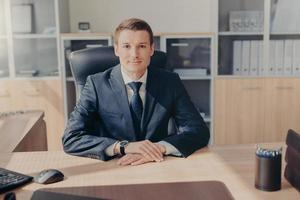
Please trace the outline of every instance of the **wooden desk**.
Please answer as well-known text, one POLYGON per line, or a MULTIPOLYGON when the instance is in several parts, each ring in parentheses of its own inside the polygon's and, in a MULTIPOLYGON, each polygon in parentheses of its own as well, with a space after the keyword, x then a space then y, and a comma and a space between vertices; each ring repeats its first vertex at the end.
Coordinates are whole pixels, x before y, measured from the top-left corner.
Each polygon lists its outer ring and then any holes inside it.
POLYGON ((2 114, 0 117, 0 138, 1 136, 0 145, 0 152, 9 152, 32 151, 47 151, 47 146, 46 125, 44 119, 43 121, 44 116, 44 112, 36 110, 31 111, 26 111, 22 112, 10 113, 6 115, 2 114))
MULTIPOLYGON (((165 161, 160 163, 150 163, 138 166, 119 166, 116 164, 117 160, 105 162, 88 158, 77 157, 68 155, 62 152, 26 152, 18 153, 0 154, 0 166, 13 170, 33 175, 42 170, 48 168, 55 168, 61 170, 67 177, 64 181, 49 185, 42 185, 34 183, 27 185, 21 189, 16 190, 17 194, 17 199, 30 199, 31 194, 37 189, 44 188, 74 187, 79 186, 111 185, 130 184, 153 183, 196 181, 215 180, 223 182, 231 192, 235 199, 251 200, 256 199, 270 199, 275 200, 280 199, 284 199, 294 200, 299 199, 300 194, 282 177, 282 190, 274 192, 266 192, 255 189, 254 184, 254 158, 255 145, 237 145, 235 146, 229 146, 209 148, 203 149, 186 158, 166 157, 165 161)), ((282 144, 275 144, 276 147, 282 144)), ((283 167, 285 163, 283 160, 283 167)))

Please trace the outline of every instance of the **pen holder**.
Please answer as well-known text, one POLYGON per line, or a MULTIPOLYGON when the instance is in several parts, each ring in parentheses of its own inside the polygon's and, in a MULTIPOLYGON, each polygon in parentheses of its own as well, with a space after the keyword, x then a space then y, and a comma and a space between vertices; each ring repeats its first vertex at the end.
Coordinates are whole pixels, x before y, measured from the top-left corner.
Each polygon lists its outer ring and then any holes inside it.
POLYGON ((266 191, 276 191, 281 189, 281 168, 282 148, 278 149, 279 150, 263 149, 259 147, 258 147, 256 151, 256 156, 255 154, 256 159, 255 174, 255 187, 258 189, 266 191))

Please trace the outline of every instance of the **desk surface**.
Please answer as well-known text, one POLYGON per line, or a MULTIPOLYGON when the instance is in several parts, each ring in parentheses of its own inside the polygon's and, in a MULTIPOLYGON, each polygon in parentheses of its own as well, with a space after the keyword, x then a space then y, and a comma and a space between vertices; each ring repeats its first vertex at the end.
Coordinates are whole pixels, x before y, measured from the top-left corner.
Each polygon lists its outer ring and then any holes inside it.
MULTIPOLYGON (((17 199, 30 199, 31 194, 36 190, 42 188, 74 187, 81 186, 114 185, 130 184, 153 183, 199 181, 215 180, 223 182, 230 191, 235 199, 270 199, 274 200, 279 199, 299 199, 300 194, 282 177, 282 190, 274 192, 266 192, 255 189, 254 184, 254 158, 255 145, 236 145, 234 146, 228 146, 208 148, 203 149, 186 158, 166 157, 165 161, 160 163, 150 163, 138 166, 119 166, 116 164, 117 160, 105 162, 88 158, 77 157, 68 155, 62 152, 35 152, 13 153, 0 153, 0 166, 27 174, 34 175, 43 169, 54 168, 61 170, 67 178, 64 181, 49 185, 42 185, 34 183, 29 184, 22 188, 17 190, 17 199)), ((277 147, 282 144, 275 144, 277 147)), ((285 164, 283 159, 283 165, 285 164)))

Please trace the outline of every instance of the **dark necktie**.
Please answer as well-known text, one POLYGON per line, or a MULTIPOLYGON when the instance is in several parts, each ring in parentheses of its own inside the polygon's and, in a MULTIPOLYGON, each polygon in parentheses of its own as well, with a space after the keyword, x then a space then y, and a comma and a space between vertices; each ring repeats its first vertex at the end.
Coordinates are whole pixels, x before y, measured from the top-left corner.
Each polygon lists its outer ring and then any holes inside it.
POLYGON ((130 107, 131 115, 133 120, 135 131, 136 136, 138 140, 142 140, 141 125, 141 121, 143 110, 143 104, 140 96, 139 93, 140 88, 142 84, 142 82, 132 82, 128 83, 129 87, 133 90, 134 93, 130 101, 130 107))

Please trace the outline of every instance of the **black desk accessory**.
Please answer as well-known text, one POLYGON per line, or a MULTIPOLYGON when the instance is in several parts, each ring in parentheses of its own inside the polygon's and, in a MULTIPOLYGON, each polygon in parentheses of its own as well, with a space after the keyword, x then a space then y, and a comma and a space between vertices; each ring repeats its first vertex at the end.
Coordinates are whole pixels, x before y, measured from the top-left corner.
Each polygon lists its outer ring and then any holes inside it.
POLYGON ((282 148, 276 149, 277 150, 271 149, 266 149, 259 147, 257 147, 255 155, 256 159, 255 174, 255 187, 258 189, 266 191, 276 191, 281 189, 281 166, 282 152, 282 148))
POLYGON ((13 171, 8 170, 3 168, 0 168, 0 194, 8 191, 23 185, 32 181, 33 177, 23 174, 13 171))

